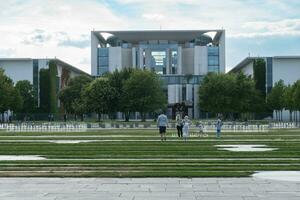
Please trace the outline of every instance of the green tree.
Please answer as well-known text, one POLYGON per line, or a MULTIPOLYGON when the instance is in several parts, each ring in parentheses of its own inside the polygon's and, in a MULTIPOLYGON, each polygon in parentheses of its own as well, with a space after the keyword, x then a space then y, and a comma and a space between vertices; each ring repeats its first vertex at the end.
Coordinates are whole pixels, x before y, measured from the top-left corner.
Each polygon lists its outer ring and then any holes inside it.
POLYGON ((49 113, 50 111, 50 80, 49 69, 41 69, 39 73, 40 74, 39 78, 39 82, 40 94, 39 93, 40 99, 40 103, 39 108, 40 112, 45 113, 49 113))
POLYGON ((287 110, 289 110, 289 116, 291 122, 292 120, 292 114, 295 109, 295 103, 296 103, 294 99, 294 90, 295 88, 291 85, 287 85, 289 86, 285 87, 283 96, 284 100, 284 108, 287 110))
POLYGON ((255 89, 255 84, 254 80, 247 76, 242 73, 236 74, 223 74, 211 73, 206 76, 201 84, 199 91, 199 100, 200 108, 205 111, 215 113, 222 113, 224 117, 230 115, 231 119, 235 113, 236 117, 240 114, 249 114, 255 112, 261 111, 261 103, 264 101, 259 91, 255 89))
POLYGON ((20 109, 22 106, 22 98, 19 92, 19 91, 14 88, 13 82, 9 77, 5 75, 4 70, 0 69, 0 113, 2 113, 7 110, 10 109, 14 111, 20 109))
MULTIPOLYGON (((300 80, 299 80, 295 82, 293 86, 294 89, 293 96, 294 103, 295 109, 297 111, 300 111, 300 80)), ((298 121, 298 118, 297 113, 296 111, 295 113, 295 120, 298 121)))
POLYGON ((21 80, 16 83, 15 87, 21 96, 23 101, 23 105, 22 108, 17 111, 25 114, 32 113, 33 113, 36 111, 37 103, 36 98, 37 100, 37 96, 34 89, 33 85, 27 80, 21 80))
POLYGON ((255 88, 260 91, 264 98, 265 98, 266 94, 266 64, 264 60, 262 59, 257 59, 254 61, 253 68, 253 76, 255 83, 255 88))
POLYGON ((200 86, 199 91, 199 105, 201 110, 214 113, 222 113, 225 115, 226 113, 233 112, 236 108, 237 101, 233 99, 236 92, 235 89, 235 74, 225 74, 209 73, 204 79, 200 86))
POLYGON ((120 71, 116 70, 112 73, 107 75, 109 83, 109 84, 116 89, 117 93, 117 100, 115 101, 116 105, 115 104, 116 111, 118 111, 124 113, 125 117, 125 121, 129 121, 129 118, 131 110, 130 108, 129 101, 129 97, 127 92, 125 89, 125 83, 130 77, 134 70, 133 68, 125 68, 120 71))
POLYGON ((285 106, 284 99, 284 94, 285 86, 283 80, 280 80, 274 84, 274 86, 270 92, 267 96, 267 103, 270 109, 275 110, 276 118, 276 120, 282 120, 282 111, 285 106))
POLYGON ((110 114, 115 111, 115 102, 117 99, 117 92, 115 88, 110 85, 108 79, 103 77, 99 78, 98 78, 93 81, 88 85, 83 93, 83 94, 87 108, 91 111, 97 112, 99 121, 100 121, 101 117, 101 114, 110 114))
POLYGON ((125 86, 124 88, 128 96, 128 104, 132 112, 135 111, 140 113, 143 121, 145 121, 147 113, 152 112, 156 110, 165 108, 167 103, 167 99, 163 91, 162 87, 162 83, 158 75, 151 71, 147 70, 135 70, 131 75, 129 79, 125 82, 125 86))
POLYGON ((82 116, 87 110, 83 99, 82 94, 85 88, 92 80, 91 78, 85 75, 80 75, 73 78, 71 78, 67 86, 59 92, 59 98, 66 112, 67 113, 71 114, 80 115, 82 116))

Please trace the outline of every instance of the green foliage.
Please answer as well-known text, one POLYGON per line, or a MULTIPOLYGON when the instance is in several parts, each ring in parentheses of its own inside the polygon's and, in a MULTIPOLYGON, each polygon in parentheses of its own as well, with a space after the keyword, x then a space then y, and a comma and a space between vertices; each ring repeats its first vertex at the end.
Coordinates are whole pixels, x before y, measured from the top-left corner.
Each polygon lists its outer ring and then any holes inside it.
POLYGON ((13 110, 17 110, 21 108, 22 106, 22 98, 18 90, 15 89, 13 85, 13 81, 7 76, 5 75, 4 70, 0 69, 0 113, 2 113, 7 110, 9 109, 13 110))
POLYGON ((50 113, 56 113, 57 111, 57 106, 58 108, 57 101, 58 94, 59 88, 59 83, 57 81, 57 66, 55 62, 56 61, 51 60, 49 63, 49 75, 50 89, 49 87, 50 93, 50 113))
POLYGON ((127 81, 126 80, 124 88, 127 93, 128 97, 128 104, 131 111, 136 111, 141 113, 142 119, 144 122, 146 115, 146 113, 156 111, 154 110, 166 108, 165 107, 167 103, 167 99, 162 89, 162 84, 160 80, 158 75, 151 71, 145 70, 135 70, 127 81))
POLYGON ((254 78, 253 76, 255 83, 255 88, 260 91, 264 98, 266 94, 266 64, 264 60, 262 59, 256 59, 254 62, 253 66, 253 70, 254 78))
POLYGON ((59 98, 63 106, 67 113, 74 114, 82 114, 86 111, 84 102, 82 98, 82 93, 85 88, 92 80, 91 78, 85 75, 82 75, 71 78, 67 86, 59 92, 59 98))
POLYGON ((263 98, 260 97, 260 93, 255 89, 255 82, 250 78, 241 73, 237 74, 225 74, 209 73, 204 79, 200 87, 199 92, 199 105, 202 110, 214 113, 223 113, 224 115, 232 113, 245 113, 257 111, 261 108, 257 105, 259 105, 263 102, 263 98))
POLYGON ((40 104, 39 108, 40 112, 45 113, 49 113, 50 111, 50 80, 49 69, 41 69, 39 73, 40 73, 39 79, 40 97, 40 104))
POLYGON ((295 109, 299 111, 300 111, 300 80, 299 80, 295 82, 293 86, 293 100, 294 100, 293 104, 295 109))
POLYGON ((273 110, 277 110, 277 111, 281 110, 285 107, 284 94, 285 86, 283 80, 279 80, 281 81, 276 82, 270 93, 267 96, 267 103, 269 107, 273 110))
POLYGON ((117 99, 117 92, 115 88, 110 85, 108 80, 109 79, 101 77, 103 78, 98 78, 91 82, 86 88, 83 95, 85 99, 85 101, 87 108, 91 111, 93 111, 99 114, 110 114, 115 111, 115 102, 117 99))
POLYGON ((32 113, 36 111, 37 102, 36 101, 36 93, 32 84, 27 80, 23 80, 17 82, 15 87, 21 96, 23 101, 23 105, 21 109, 18 110, 18 112, 23 113, 32 113))
POLYGON ((117 93, 117 98, 115 102, 116 104, 116 110, 125 114, 125 121, 129 121, 129 117, 131 110, 129 103, 129 98, 128 93, 125 89, 125 81, 129 79, 133 72, 134 71, 133 68, 125 68, 120 71, 117 70, 107 76, 108 78, 109 84, 116 89, 117 93))

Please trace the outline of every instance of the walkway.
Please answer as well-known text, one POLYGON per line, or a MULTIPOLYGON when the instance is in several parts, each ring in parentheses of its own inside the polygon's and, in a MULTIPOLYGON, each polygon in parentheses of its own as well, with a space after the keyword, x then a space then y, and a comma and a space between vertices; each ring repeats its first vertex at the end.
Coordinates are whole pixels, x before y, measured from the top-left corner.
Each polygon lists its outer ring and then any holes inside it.
POLYGON ((293 200, 300 200, 300 180, 296 181, 280 181, 255 178, 193 178, 191 179, 183 178, 124 178, 120 179, 114 178, 0 178, 0 199, 7 200, 103 200, 182 200, 273 200, 280 200, 284 199, 293 200))

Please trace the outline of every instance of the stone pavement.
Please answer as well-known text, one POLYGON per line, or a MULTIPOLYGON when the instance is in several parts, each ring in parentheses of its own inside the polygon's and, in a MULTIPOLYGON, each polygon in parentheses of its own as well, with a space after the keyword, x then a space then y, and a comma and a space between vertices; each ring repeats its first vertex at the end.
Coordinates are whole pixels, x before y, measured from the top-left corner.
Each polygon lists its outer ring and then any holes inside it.
POLYGON ((255 178, 160 178, 65 178, 0 178, 0 199, 3 200, 103 200, 195 200, 283 200, 300 200, 300 182, 277 181, 255 178))

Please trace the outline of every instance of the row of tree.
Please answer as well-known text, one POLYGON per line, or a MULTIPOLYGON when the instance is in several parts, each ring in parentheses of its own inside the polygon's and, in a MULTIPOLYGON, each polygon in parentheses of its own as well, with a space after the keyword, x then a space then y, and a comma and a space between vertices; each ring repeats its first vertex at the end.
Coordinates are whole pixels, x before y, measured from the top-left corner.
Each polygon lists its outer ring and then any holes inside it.
POLYGON ((0 113, 2 113, 8 110, 12 110, 16 112, 23 113, 33 113, 36 108, 36 93, 32 85, 29 81, 26 80, 18 81, 15 86, 13 82, 8 76, 5 75, 4 70, 0 69, 0 113))
POLYGON ((200 86, 199 91, 199 105, 202 111, 222 114, 225 117, 235 118, 239 118, 241 114, 256 113, 265 112, 266 108, 265 100, 264 95, 260 90, 256 88, 256 83, 251 77, 247 76, 242 73, 234 74, 225 74, 209 73, 204 79, 200 86))
POLYGON ((79 116, 83 116, 84 113, 93 112, 97 113, 100 121, 101 114, 107 114, 111 118, 115 117, 116 112, 122 112, 125 116, 125 120, 128 121, 130 113, 139 112, 143 121, 146 119, 146 114, 162 109, 166 108, 167 103, 166 96, 163 91, 162 84, 157 74, 152 71, 128 68, 126 68, 119 71, 117 70, 94 80, 89 77, 82 75, 71 79, 67 87, 64 88, 59 94, 59 98, 63 105, 67 113, 79 116))
POLYGON ((267 96, 267 103, 271 109, 275 111, 275 119, 278 120, 282 120, 282 112, 285 108, 285 110, 289 110, 289 115, 290 121, 294 121, 292 120, 298 121, 297 111, 300 111, 300 80, 296 81, 294 84, 290 85, 285 85, 283 80, 280 80, 274 84, 274 86, 271 91, 267 96))

